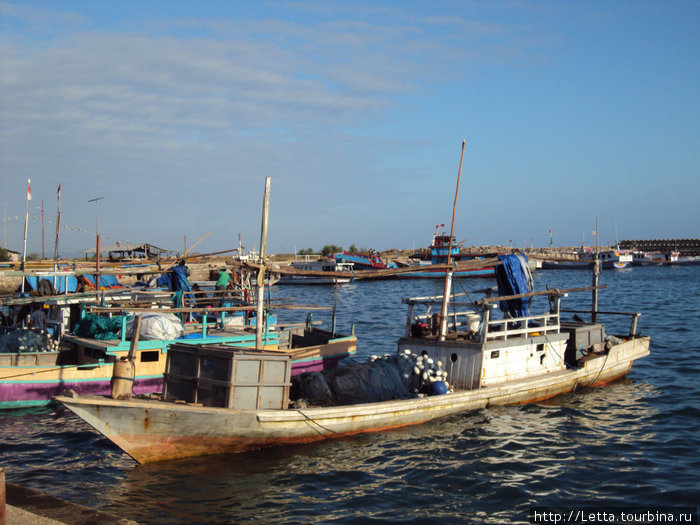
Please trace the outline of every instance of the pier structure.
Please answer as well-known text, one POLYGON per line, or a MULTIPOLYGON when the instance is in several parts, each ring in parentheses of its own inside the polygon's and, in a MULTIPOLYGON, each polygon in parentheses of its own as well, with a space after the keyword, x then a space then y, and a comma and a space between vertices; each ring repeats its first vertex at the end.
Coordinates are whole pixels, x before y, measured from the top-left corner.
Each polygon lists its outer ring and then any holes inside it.
POLYGON ((667 252, 676 251, 685 256, 695 256, 700 255, 700 237, 693 239, 663 239, 641 240, 621 240, 618 246, 622 249, 638 251, 655 252, 667 252))

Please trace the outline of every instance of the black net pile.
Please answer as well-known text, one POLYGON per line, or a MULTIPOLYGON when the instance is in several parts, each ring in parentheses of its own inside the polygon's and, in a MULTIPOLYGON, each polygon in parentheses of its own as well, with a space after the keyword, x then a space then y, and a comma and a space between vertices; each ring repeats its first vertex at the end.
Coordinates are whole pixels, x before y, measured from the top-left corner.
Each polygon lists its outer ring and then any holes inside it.
POLYGON ((418 356, 407 351, 403 354, 386 355, 381 357, 373 356, 369 362, 348 364, 320 372, 308 372, 292 377, 291 400, 304 400, 314 406, 331 406, 378 402, 399 399, 407 399, 416 397, 420 394, 432 395, 438 393, 446 393, 445 373, 441 368, 441 363, 422 356, 418 356), (434 388, 439 382, 444 386, 444 390, 434 388))

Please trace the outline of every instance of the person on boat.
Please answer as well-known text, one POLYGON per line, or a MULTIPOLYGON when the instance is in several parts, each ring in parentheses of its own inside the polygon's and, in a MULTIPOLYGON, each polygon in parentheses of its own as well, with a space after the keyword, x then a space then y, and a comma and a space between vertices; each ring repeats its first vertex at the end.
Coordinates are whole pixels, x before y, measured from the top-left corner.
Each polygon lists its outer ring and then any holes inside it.
POLYGON ((222 293, 216 295, 219 295, 221 299, 221 306, 224 306, 225 298, 230 295, 225 291, 231 287, 231 278, 230 274, 225 270, 227 269, 223 269, 218 271, 218 278, 215 285, 215 290, 222 293))
POLYGON ((11 318, 9 312, 9 307, 8 309, 2 308, 0 308, 0 326, 11 326, 12 324, 11 318))
POLYGON ((231 277, 229 273, 225 269, 218 271, 218 278, 215 285, 215 290, 225 290, 228 288, 231 281, 231 277))
POLYGON ((184 269, 185 276, 189 278, 191 276, 191 272, 189 268, 186 265, 185 259, 182 259, 179 261, 177 266, 182 268, 183 269, 184 269))
POLYGON ((46 316, 41 305, 35 305, 30 316, 30 326, 34 328, 40 329, 44 329, 46 325, 46 316))

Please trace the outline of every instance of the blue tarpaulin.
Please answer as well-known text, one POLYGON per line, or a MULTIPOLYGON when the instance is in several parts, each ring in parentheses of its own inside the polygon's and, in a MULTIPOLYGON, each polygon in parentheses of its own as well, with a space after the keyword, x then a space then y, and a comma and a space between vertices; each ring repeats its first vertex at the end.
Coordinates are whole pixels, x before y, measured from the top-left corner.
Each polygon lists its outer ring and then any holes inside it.
POLYGON ((76 292, 78 283, 76 277, 72 275, 67 276, 47 277, 25 276, 25 285, 24 292, 30 292, 33 290, 40 291, 40 281, 45 280, 52 285, 54 291, 60 294, 65 293, 67 287, 67 292, 76 292))
MULTIPOLYGON (((528 293, 533 290, 533 284, 528 262, 527 257, 523 255, 512 254, 514 255, 499 255, 498 257, 503 264, 496 266, 496 277, 499 296, 507 296, 528 293)), ((516 299, 500 302, 500 309, 514 318, 528 316, 531 297, 516 299)))
MULTIPOLYGON (((100 275, 100 288, 106 288, 121 287, 121 285, 117 280, 116 276, 112 275, 100 275)), ((92 286, 94 288, 96 284, 96 276, 92 275, 82 275, 92 286)))
POLYGON ((166 286, 171 291, 179 291, 188 292, 192 291, 187 276, 187 266, 179 264, 172 267, 157 280, 158 286, 166 286))

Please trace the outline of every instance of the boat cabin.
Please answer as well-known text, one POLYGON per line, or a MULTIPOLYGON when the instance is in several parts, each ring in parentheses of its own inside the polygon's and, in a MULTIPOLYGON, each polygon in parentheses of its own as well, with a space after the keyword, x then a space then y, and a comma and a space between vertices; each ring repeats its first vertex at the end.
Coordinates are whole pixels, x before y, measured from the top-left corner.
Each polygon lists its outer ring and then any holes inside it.
MULTIPOLYGON (((585 359, 605 352, 606 337, 604 326, 596 322, 562 321, 560 307, 561 299, 568 294, 553 291, 541 293, 549 295, 549 312, 518 317, 497 318, 498 304, 502 298, 490 297, 472 302, 450 302, 446 333, 441 336, 439 328, 439 314, 430 314, 443 298, 429 297, 403 299, 408 308, 405 334, 398 342, 398 353, 409 351, 441 362, 448 375, 452 389, 471 390, 564 371, 568 368, 578 368, 585 359), (420 306, 426 309, 422 314, 415 313, 420 306)), ((631 331, 637 327, 635 317, 631 331)))

